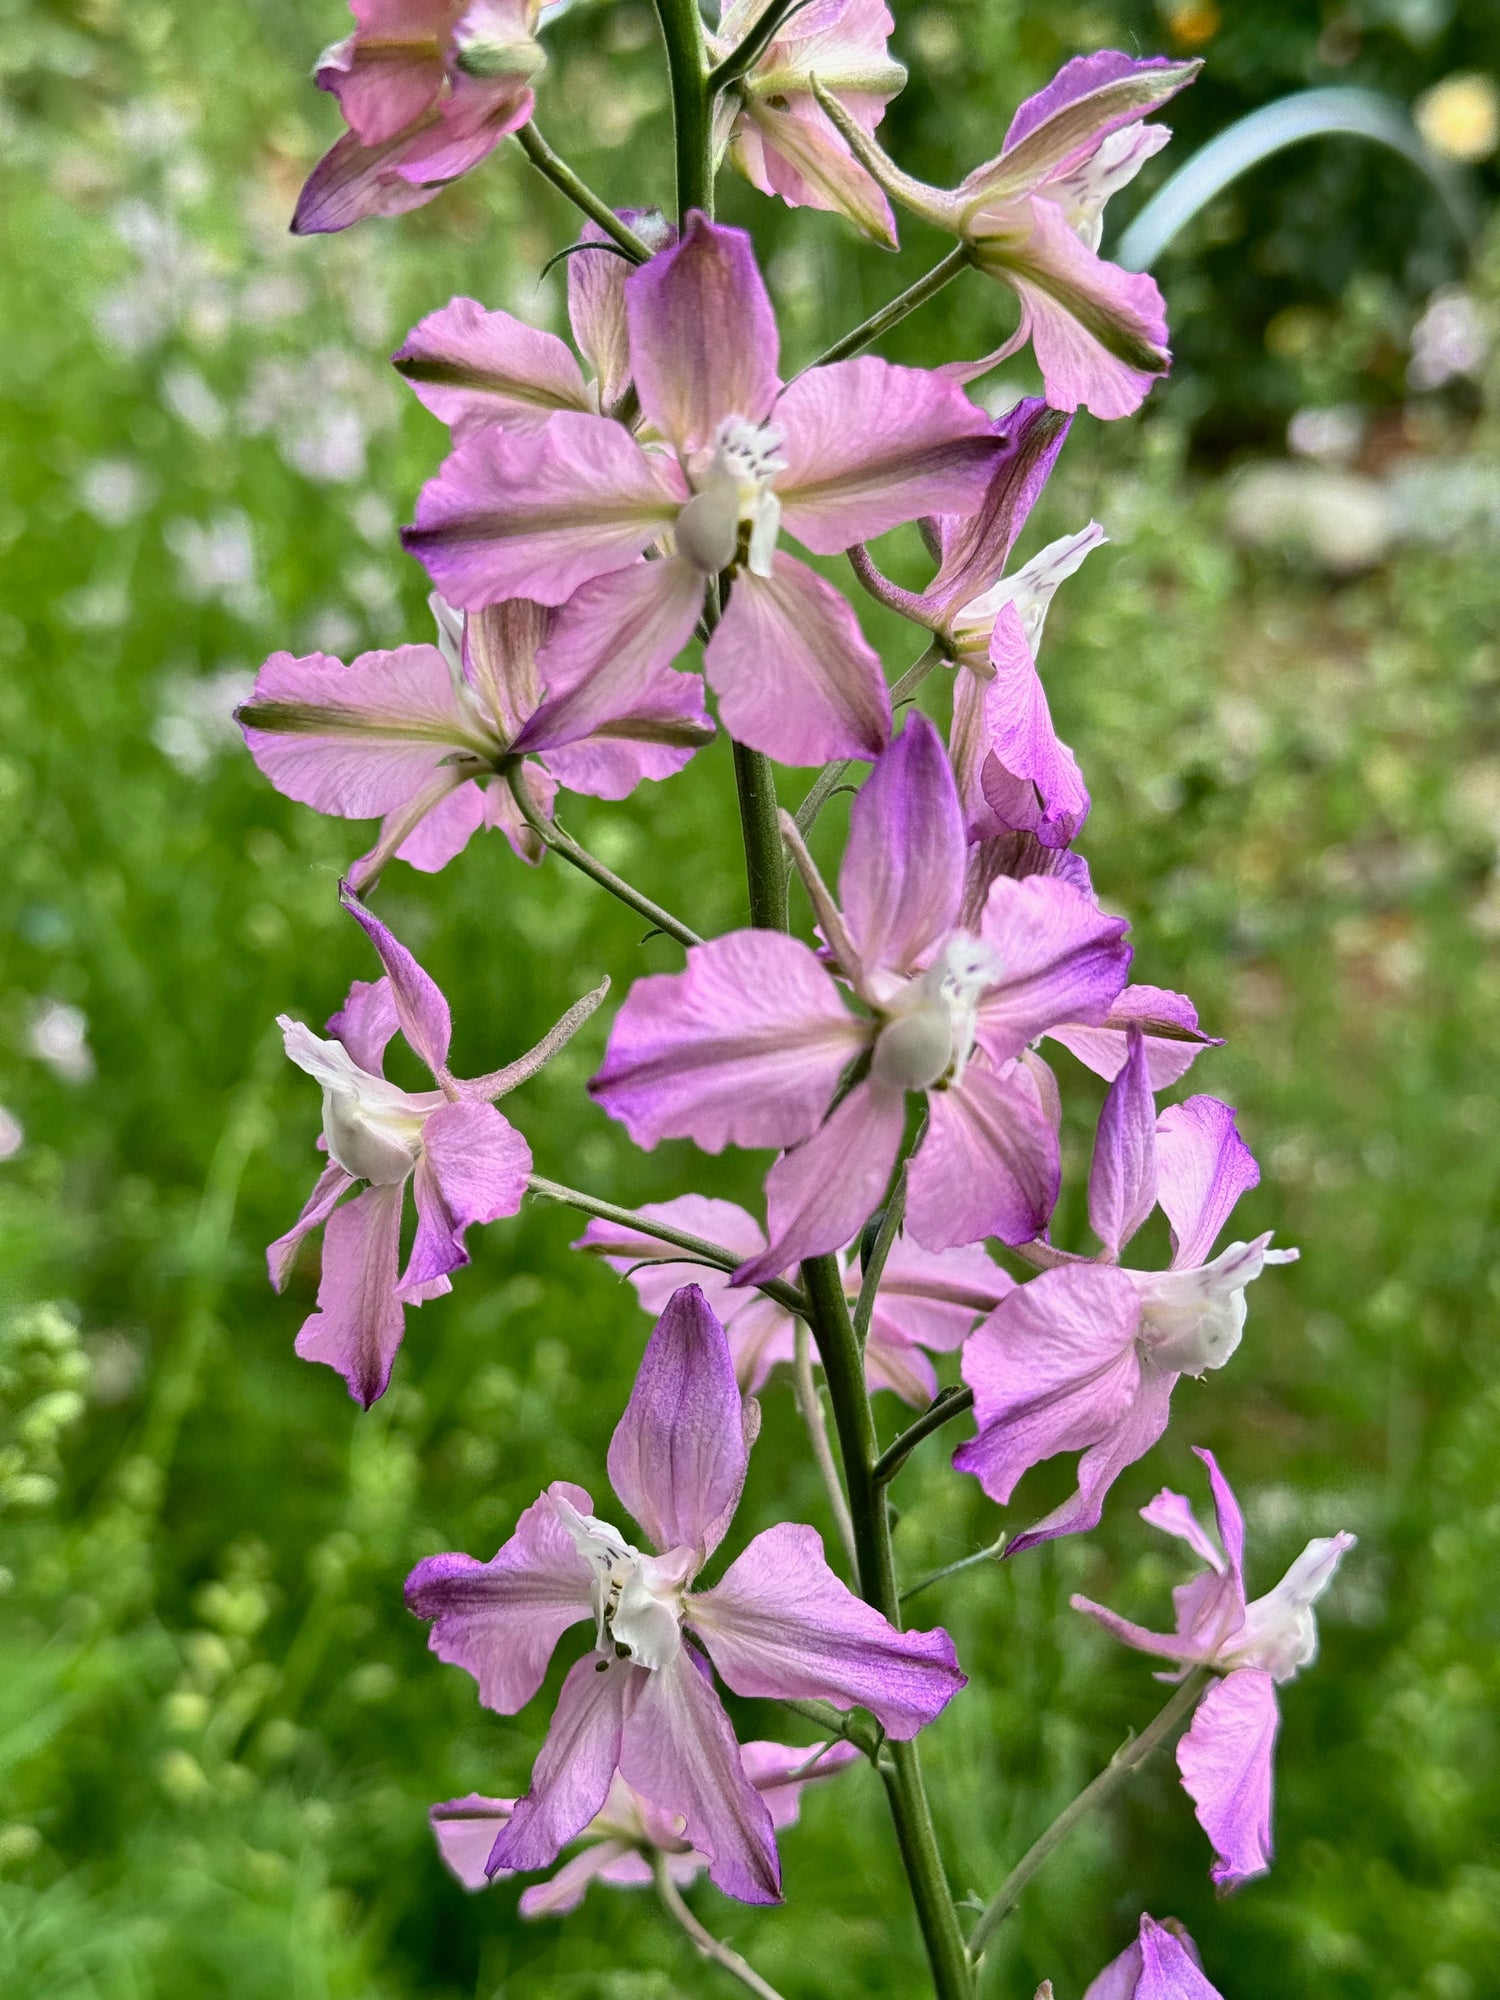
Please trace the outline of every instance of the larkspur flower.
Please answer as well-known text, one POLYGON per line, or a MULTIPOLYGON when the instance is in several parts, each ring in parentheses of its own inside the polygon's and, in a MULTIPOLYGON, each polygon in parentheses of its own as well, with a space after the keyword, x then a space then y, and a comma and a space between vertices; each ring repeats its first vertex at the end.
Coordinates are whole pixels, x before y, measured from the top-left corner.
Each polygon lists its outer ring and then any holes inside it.
MULTIPOLYGON (((793 205, 838 211, 876 241, 896 247, 895 223, 887 200, 817 101, 812 81, 837 98, 846 114, 872 135, 890 100, 905 86, 906 70, 889 55, 888 42, 894 23, 882 0, 816 0, 793 10, 752 67, 719 96, 715 109, 715 145, 754 186, 793 205)), ((730 0, 709 40, 711 59, 722 60, 754 30, 762 0, 730 0)))
POLYGON ((1244 1525, 1238 1504, 1211 1451, 1194 1448, 1208 1472, 1215 1508, 1219 1544, 1204 1531, 1187 1499, 1164 1488, 1140 1513, 1149 1524, 1182 1540, 1206 1566, 1206 1572, 1173 1592, 1177 1626, 1172 1634, 1156 1634, 1081 1596, 1070 1601, 1128 1646, 1179 1663, 1179 1679, 1194 1667, 1212 1668, 1218 1676, 1195 1708, 1192 1724, 1179 1742, 1176 1755, 1182 1781, 1216 1853, 1211 1879, 1228 1890, 1269 1869, 1273 1855, 1271 1828, 1274 1746, 1280 1723, 1276 1690, 1317 1658, 1317 1631, 1313 1608, 1357 1538, 1346 1532, 1310 1541, 1278 1584, 1267 1595, 1247 1603, 1244 1578, 1244 1525))
POLYGON ((833 1576, 815 1529, 784 1522, 758 1535, 709 1590, 690 1587, 727 1532, 740 1498, 759 1406, 742 1400, 724 1330, 696 1286, 675 1293, 648 1342, 631 1396, 608 1452, 610 1483, 656 1553, 643 1552, 593 1513, 591 1496, 578 1486, 556 1481, 520 1518, 515 1533, 488 1564, 462 1554, 436 1555, 418 1565, 407 1582, 408 1605, 432 1624, 432 1651, 474 1675, 484 1705, 512 1715, 535 1695, 559 1638, 572 1625, 592 1619, 596 1644, 568 1672, 530 1786, 496 1839, 488 1866, 521 1871, 544 1867, 603 1810, 616 1774, 680 1825, 681 1838, 706 1858, 711 1879, 726 1893, 748 1902, 778 1901, 780 1876, 771 1812, 745 1769, 707 1661, 734 1693, 751 1698, 827 1700, 842 1710, 861 1704, 897 1739, 911 1738, 965 1685, 946 1632, 899 1632, 833 1576))
POLYGON ((355 888, 364 887, 393 855, 426 872, 442 868, 481 827, 499 828, 522 859, 538 862, 544 849, 520 813, 504 773, 520 764, 532 802, 548 815, 559 787, 601 798, 622 799, 640 782, 677 773, 712 734, 698 677, 663 668, 625 692, 629 706, 610 701, 607 688, 587 687, 553 697, 539 677, 536 659, 556 613, 521 598, 464 617, 434 598, 439 643, 362 654, 347 666, 326 654, 271 656, 237 717, 256 763, 281 792, 324 813, 351 818, 384 817, 377 845, 349 871, 355 888))
POLYGON ((368 215, 397 215, 427 203, 445 186, 480 163, 506 135, 528 121, 535 102, 530 84, 546 61, 534 34, 542 0, 350 0, 356 31, 324 52, 314 73, 318 86, 336 97, 349 129, 315 167, 301 193, 292 224, 294 234, 340 231, 368 215))
POLYGON ((769 1247, 735 1273, 740 1284, 771 1277, 802 1257, 843 1249, 879 1204, 903 1137, 909 1092, 926 1095, 928 1128, 908 1170, 907 1227, 922 1248, 939 1251, 994 1235, 1016 1244, 1040 1232, 1056 1200, 1059 1168, 1051 1076, 1027 1046, 1056 1023, 1102 1022, 1122 989, 1129 957, 1124 920, 1107 916, 1081 891, 1054 877, 995 878, 975 929, 958 927, 965 884, 965 847, 959 802, 944 749, 930 721, 914 712, 855 799, 840 879, 842 913, 808 864, 804 865, 833 964, 868 1011, 852 1015, 834 974, 798 939, 746 929, 690 949, 685 972, 638 980, 616 1019, 593 1095, 648 1149, 663 1137, 689 1137, 710 1152, 727 1145, 789 1147, 766 1181, 769 1247), (834 1102, 846 1068, 859 1078, 834 1102))
POLYGON ((273 1286, 284 1290, 301 1240, 320 1224, 324 1229, 322 1270, 316 1308, 297 1336, 298 1356, 334 1367, 365 1409, 383 1394, 403 1335, 405 1305, 419 1305, 450 1290, 449 1273, 471 1261, 464 1240, 467 1228, 517 1213, 526 1189, 532 1156, 525 1140, 496 1109, 494 1101, 536 1072, 602 1001, 608 982, 579 1002, 533 1050, 505 1069, 479 1079, 457 1080, 447 1067, 452 1022, 446 998, 408 950, 346 887, 342 901, 371 939, 385 971, 376 982, 354 981, 343 1008, 328 1022, 329 1040, 287 1016, 278 1017, 289 1058, 322 1087, 324 1140, 329 1159, 297 1221, 266 1253, 273 1286), (397 1029, 431 1072, 436 1088, 413 1094, 385 1079, 383 1053, 397 1029), (418 1224, 405 1271, 399 1272, 401 1226, 408 1185, 414 1196, 418 1224), (364 1190, 346 1203, 342 1197, 363 1181, 364 1190))
MULTIPOLYGON (((595 1880, 626 1888, 651 1885, 653 1857, 661 1856, 671 1879, 681 1888, 694 1881, 710 1861, 682 1837, 680 1815, 662 1812, 616 1772, 601 1810, 582 1832, 580 1850, 547 1880, 523 1890, 518 1905, 522 1918, 567 1914, 578 1907, 589 1884, 595 1880)), ((836 1775, 861 1754, 854 1745, 842 1742, 807 1748, 757 1740, 741 1745, 741 1761, 747 1780, 765 1802, 773 1828, 778 1832, 797 1820, 804 1785, 836 1775)), ((520 1802, 472 1794, 433 1806, 428 1816, 444 1862, 465 1887, 475 1892, 512 1871, 487 1869, 493 1846, 520 1802)))
POLYGON ((1146 1038, 1132 1026, 1127 1060, 1110 1088, 1099 1121, 1089 1185, 1090 1220, 1104 1247, 1100 1260, 1075 1256, 1039 1242, 1031 1253, 1051 1266, 1007 1296, 965 1344, 961 1372, 974 1393, 978 1434, 955 1453, 954 1466, 977 1477, 989 1497, 1006 1504, 1025 1471, 1060 1452, 1080 1451, 1077 1491, 1039 1524, 1007 1543, 1008 1556, 1047 1539, 1097 1526, 1108 1489, 1123 1470, 1144 1455, 1167 1427, 1171 1394, 1180 1376, 1223 1367, 1238 1347, 1246 1317, 1245 1290, 1267 1264, 1293 1261, 1296 1250, 1271 1250, 1269 1233, 1209 1255, 1239 1195, 1259 1183, 1259 1167, 1237 1131, 1233 1109, 1210 1096, 1195 1096, 1157 1115, 1146 1038), (1120 1267, 1119 1254, 1159 1202, 1172 1228, 1170 1269, 1158 1273, 1120 1267))
POLYGON ((1168 129, 1141 121, 1193 80, 1201 64, 1106 51, 1070 60, 1048 86, 1018 107, 999 155, 977 168, 953 191, 936 189, 905 175, 827 92, 818 99, 859 159, 894 200, 966 245, 976 266, 1016 292, 1022 315, 1013 337, 984 359, 953 371, 970 378, 1003 361, 1030 340, 1053 408, 1071 411, 1083 406, 1105 420, 1131 414, 1169 364, 1165 310, 1158 288, 1148 274, 1125 271, 1098 256, 1104 205, 1170 137, 1168 129))
POLYGON ((996 448, 988 421, 952 381, 869 357, 811 370, 784 386, 776 372, 780 340, 748 236, 692 213, 681 239, 626 276, 624 287, 631 373, 644 422, 664 444, 649 444, 621 422, 565 408, 530 435, 493 423, 460 443, 419 497, 416 524, 403 535, 448 601, 473 609, 521 594, 562 608, 538 664, 548 688, 633 689, 678 655, 700 625, 711 581, 722 578, 729 597, 705 647, 704 667, 724 724, 739 741, 793 765, 878 752, 890 734, 890 700, 880 666, 843 595, 809 568, 776 547, 782 529, 825 556, 922 514, 964 512, 978 502, 996 448))
MULTIPOLYGON (((1013 1282, 979 1245, 928 1253, 901 1234, 892 1244, 882 1273, 865 1344, 865 1374, 870 1390, 890 1389, 912 1406, 924 1406, 937 1394, 938 1382, 927 1353, 956 1350, 978 1320, 1013 1289, 1013 1282)), ((774 1367, 794 1359, 794 1319, 782 1304, 755 1289, 735 1285, 730 1274, 706 1270, 659 1240, 596 1218, 573 1246, 600 1255, 631 1282, 645 1311, 659 1314, 673 1290, 696 1280, 725 1327, 739 1382, 747 1394, 761 1390, 774 1367)), ((765 1232, 748 1212, 734 1203, 690 1194, 661 1204, 642 1204, 639 1214, 718 1244, 748 1260, 766 1251, 765 1232)), ((852 1306, 862 1287, 859 1265, 841 1253, 839 1260, 846 1296, 852 1306)))
MULTIPOLYGON (((1137 1938, 1090 1983, 1082 2000, 1222 2000, 1203 1973, 1196 1947, 1185 1929, 1172 1919, 1159 1922, 1143 1912, 1137 1938)), ((1046 1982, 1036 2000, 1052 2000, 1051 1985, 1046 1982)))

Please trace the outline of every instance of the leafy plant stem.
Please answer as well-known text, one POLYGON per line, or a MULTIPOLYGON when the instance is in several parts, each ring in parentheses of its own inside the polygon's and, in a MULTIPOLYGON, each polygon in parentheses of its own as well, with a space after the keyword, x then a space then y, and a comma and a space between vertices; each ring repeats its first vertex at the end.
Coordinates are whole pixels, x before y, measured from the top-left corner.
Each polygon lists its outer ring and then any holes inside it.
POLYGON ((651 1862, 656 1889, 663 1906, 692 1942, 701 1956, 717 1964, 761 2000, 781 2000, 779 1993, 749 1965, 742 1956, 707 1930, 689 1908, 669 1873, 667 1857, 660 1849, 652 1849, 651 1862))
POLYGON ((972 1389, 956 1386, 943 1391, 934 1401, 879 1457, 872 1470, 872 1479, 876 1485, 883 1488, 903 1466, 913 1449, 928 1436, 956 1416, 972 1408, 974 1397, 972 1389))
POLYGON ((546 142, 534 124, 528 122, 515 133, 516 140, 535 168, 561 193, 604 231, 635 264, 646 263, 651 253, 649 248, 546 142))
POLYGON ((688 947, 704 942, 701 936, 609 869, 553 820, 540 813, 531 798, 521 766, 515 765, 507 774, 507 781, 523 818, 543 844, 671 937, 688 947))
POLYGON ((917 281, 843 336, 810 364, 810 368, 822 367, 854 355, 879 338, 933 297, 973 261, 967 246, 960 245, 951 251, 917 281))
POLYGON ((697 0, 655 0, 666 51, 673 108, 677 195, 680 224, 691 210, 713 217, 714 183, 711 104, 705 37, 697 0))

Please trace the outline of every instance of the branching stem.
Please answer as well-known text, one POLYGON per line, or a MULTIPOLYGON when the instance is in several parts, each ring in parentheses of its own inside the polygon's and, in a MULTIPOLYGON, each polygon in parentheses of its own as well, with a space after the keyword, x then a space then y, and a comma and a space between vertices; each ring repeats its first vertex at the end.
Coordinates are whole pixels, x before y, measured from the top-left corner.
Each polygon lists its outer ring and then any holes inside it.
POLYGON ((717 1964, 761 2000, 781 2000, 779 1993, 737 1952, 707 1930, 689 1908, 669 1873, 667 1856, 659 1850, 654 1850, 651 1863, 655 1885, 663 1906, 690 1939, 701 1956, 717 1964))
POLYGON ((972 1389, 956 1385, 941 1392, 933 1402, 879 1457, 872 1470, 872 1479, 877 1486, 883 1487, 901 1470, 911 1453, 923 1440, 952 1419, 973 1407, 974 1397, 972 1389))
POLYGON ((961 244, 950 252, 917 281, 843 336, 810 364, 810 368, 821 367, 853 356, 879 338, 933 297, 972 262, 971 251, 961 244))
POLYGON ((517 142, 538 171, 569 200, 604 231, 635 264, 645 263, 651 255, 649 248, 547 143, 533 123, 526 123, 515 133, 517 142))
POLYGON ((608 868, 557 823, 540 812, 531 797, 522 768, 518 763, 509 770, 506 777, 518 808, 526 822, 543 844, 649 921, 654 926, 688 947, 704 942, 700 935, 608 868))

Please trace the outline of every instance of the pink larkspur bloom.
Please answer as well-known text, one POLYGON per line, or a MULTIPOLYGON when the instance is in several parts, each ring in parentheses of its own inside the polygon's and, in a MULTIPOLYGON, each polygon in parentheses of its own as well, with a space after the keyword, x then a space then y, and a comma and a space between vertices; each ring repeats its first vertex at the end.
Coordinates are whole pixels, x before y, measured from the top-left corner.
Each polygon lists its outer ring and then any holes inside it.
POLYGON ((393 855, 428 873, 442 868, 483 827, 499 828, 520 858, 537 863, 545 850, 521 814, 504 773, 520 763, 532 802, 549 815, 558 787, 606 799, 622 799, 641 781, 674 775, 712 734, 698 677, 664 668, 626 691, 627 707, 599 687, 553 697, 540 679, 536 657, 557 614, 520 598, 465 616, 434 599, 439 643, 364 654, 348 665, 326 655, 275 654, 263 665, 250 699, 236 713, 255 761, 279 791, 322 812, 342 817, 384 819, 377 845, 349 871, 353 886, 364 889, 393 855))
MULTIPOLYGON (((895 222, 884 194, 822 108, 813 90, 813 78, 865 132, 873 134, 889 102, 906 83, 906 70, 888 54, 888 40, 894 24, 883 0, 817 0, 793 10, 754 65, 721 95, 716 106, 715 144, 761 193, 780 197, 790 206, 811 206, 841 213, 865 233, 888 247, 896 247, 895 222)), ((730 0, 709 43, 716 61, 741 43, 763 10, 761 0, 730 0)))
POLYGON ((1077 1491, 1040 1523, 1010 1541, 1008 1556, 1045 1540, 1097 1526, 1108 1489, 1164 1432, 1177 1379, 1224 1366, 1238 1347, 1247 1315, 1245 1290, 1267 1264, 1293 1261, 1296 1250, 1271 1250, 1269 1233, 1209 1255, 1239 1195, 1258 1184, 1260 1171, 1236 1128, 1234 1110, 1210 1096, 1196 1096, 1157 1114, 1145 1037, 1132 1027, 1127 1060, 1112 1084, 1100 1116, 1089 1186, 1089 1218, 1105 1249, 1097 1260, 1075 1256, 1039 1242, 1030 1253, 1050 1266, 1010 1295, 965 1343, 961 1372, 974 1393, 978 1435, 955 1453, 954 1466, 977 1476, 987 1495, 1005 1505, 1027 1469, 1062 1452, 1080 1451, 1077 1491), (1172 1228, 1170 1269, 1158 1273, 1120 1267, 1119 1254, 1159 1202, 1172 1228))
MULTIPOLYGON (((890 1389, 913 1407, 926 1406, 938 1392, 938 1382, 927 1353, 956 1350, 981 1316, 1012 1290, 1014 1283, 979 1245, 926 1252, 902 1234, 891 1244, 865 1342, 865 1376, 871 1390, 890 1389)), ((598 1254, 632 1282, 642 1307, 655 1315, 679 1286, 697 1281, 724 1325, 739 1381, 746 1394, 760 1391, 776 1365, 793 1361, 795 1320, 785 1307, 752 1287, 736 1286, 730 1274, 710 1271, 686 1260, 661 1241, 595 1218, 574 1246, 598 1254)), ((718 1244, 749 1261, 767 1248, 762 1228, 745 1209, 726 1201, 690 1195, 663 1203, 642 1205, 638 1213, 718 1244)), ((862 1287, 859 1266, 842 1253, 839 1260, 846 1296, 852 1306, 862 1287)))
POLYGON ((377 982, 354 981, 342 1010, 329 1021, 329 1040, 287 1016, 278 1017, 289 1058, 322 1087, 324 1140, 329 1159, 297 1221, 266 1253, 273 1286, 284 1290, 301 1240, 320 1224, 324 1227, 322 1271, 315 1310, 296 1337, 299 1357, 335 1367, 365 1409, 384 1393, 403 1336, 404 1309, 450 1291, 449 1273, 469 1262, 465 1231, 519 1211, 531 1166, 530 1148, 492 1101, 534 1073, 603 1000, 605 987, 578 1003, 543 1042, 508 1068, 478 1080, 456 1080, 447 1067, 452 1024, 448 1004, 436 984, 392 933, 345 888, 342 900, 373 942, 385 972, 377 982), (432 1074, 436 1089, 412 1093, 385 1079, 383 1053, 397 1029, 432 1074), (408 1185, 414 1193, 418 1224, 405 1272, 399 1272, 401 1226, 408 1185), (362 1182, 365 1189, 348 1202, 342 1198, 362 1182))
MULTIPOLYGON (((664 1813, 615 1773, 602 1809, 582 1832, 582 1848, 548 1880, 525 1889, 518 1902, 522 1918, 567 1914, 578 1907, 589 1884, 595 1880, 622 1887, 650 1886, 653 1855, 662 1856, 671 1879, 680 1887, 693 1882, 710 1861, 682 1837, 680 1815, 664 1813)), ((804 1785, 835 1775, 861 1754, 852 1743, 833 1743, 808 1749, 758 1739, 741 1746, 741 1760, 748 1782, 766 1803, 773 1828, 778 1831, 796 1822, 804 1785)), ((513 1872, 501 1869, 488 1873, 489 1857, 519 1801, 472 1794, 431 1807, 429 1819, 444 1862, 464 1887, 475 1892, 513 1872)))
POLYGON ((1079 1595, 1070 1601, 1128 1646, 1179 1663, 1179 1678, 1195 1667, 1208 1667, 1220 1675, 1201 1699, 1176 1751, 1179 1771, 1200 1823, 1216 1850, 1211 1879, 1228 1890, 1270 1868, 1273 1752, 1280 1719, 1275 1689, 1316 1659, 1318 1639, 1313 1607, 1357 1538, 1346 1532, 1310 1541, 1278 1584, 1265 1596, 1247 1603, 1244 1580, 1244 1525, 1238 1504, 1211 1451, 1194 1448, 1208 1471, 1218 1530, 1218 1543, 1204 1531, 1187 1499, 1164 1488, 1141 1512, 1147 1523, 1184 1541, 1207 1569, 1173 1594, 1177 1628, 1170 1635, 1152 1632, 1079 1595))
POLYGON ((855 153, 889 195, 968 246, 976 266, 1017 293, 1022 312, 1015 335, 995 352, 954 372, 969 380, 1007 358, 1030 340, 1051 406, 1068 412, 1084 407, 1105 420, 1131 414, 1170 364, 1164 304, 1155 282, 1145 273, 1128 272, 1098 256, 1104 205, 1170 137, 1169 129, 1141 122, 1195 77, 1200 63, 1103 52, 1070 60, 1048 86, 1018 107, 1000 152, 950 191, 936 189, 905 175, 829 96, 819 99, 855 153))
POLYGON ((841 593, 777 546, 782 528, 824 556, 925 513, 963 512, 979 500, 996 447, 987 420, 952 381, 868 357, 811 370, 784 386, 777 373, 778 330, 748 236, 691 214, 682 238, 624 279, 630 367, 644 422, 664 443, 647 443, 622 422, 561 408, 536 432, 493 423, 460 443, 419 497, 416 524, 403 535, 448 601, 473 609, 521 594, 561 609, 538 663, 549 691, 590 688, 589 700, 624 701, 688 645, 704 615, 707 584, 720 577, 728 597, 703 659, 723 723, 739 741, 793 765, 879 752, 890 732, 890 697, 878 661, 841 593))
POLYGON ((323 52, 314 75, 318 86, 336 97, 349 129, 315 167, 302 191, 291 226, 299 234, 336 232, 369 215, 394 216, 427 203, 445 186, 480 163, 505 136, 529 120, 535 99, 530 84, 546 61, 534 34, 541 0, 352 0, 356 32, 323 52))
POLYGON ((475 1676, 482 1704, 512 1715, 535 1695, 563 1632, 591 1620, 595 1647, 572 1665, 526 1793, 498 1834, 487 1866, 518 1871, 543 1868, 603 1810, 616 1774, 679 1824, 681 1838, 706 1858, 710 1877, 725 1892, 749 1903, 779 1900, 780 1871, 768 1801, 748 1776, 708 1664, 734 1693, 750 1698, 827 1700, 840 1709, 866 1706, 894 1738, 907 1740, 936 1716, 965 1683, 946 1632, 900 1632, 845 1587, 827 1566, 816 1530, 786 1522, 757 1535, 710 1590, 690 1587, 729 1529, 744 1483, 758 1407, 741 1399, 724 1330, 696 1286, 676 1292, 653 1332, 608 1455, 611 1484, 644 1533, 645 1551, 593 1513, 591 1496, 578 1486, 556 1481, 522 1516, 512 1537, 488 1564, 462 1554, 435 1555, 417 1566, 406 1585, 409 1607, 432 1624, 431 1649, 475 1676))
POLYGON ((856 797, 840 879, 842 913, 814 876, 810 883, 833 962, 867 1011, 851 1014, 838 979, 805 944, 777 932, 742 930, 689 950, 685 972, 638 980, 617 1017, 593 1095, 648 1149, 664 1137, 689 1137, 710 1152, 727 1145, 789 1147, 767 1178, 769 1246, 734 1274, 742 1285, 773 1276, 801 1258, 844 1248, 880 1203, 902 1139, 909 1092, 925 1094, 929 1123, 909 1171, 906 1224, 919 1246, 937 1252, 993 1235, 1016 1244, 1038 1235, 1055 1204, 1059 1171, 1051 1076, 1027 1046, 1056 1022, 1103 1022, 1122 988, 1130 955, 1123 920, 1106 916, 1084 893, 1055 877, 995 878, 975 928, 960 928, 966 852, 957 791, 940 739, 927 718, 914 713, 856 797), (868 1070, 834 1103, 845 1070, 864 1057, 868 1070))
MULTIPOLYGON (((1222 2000, 1220 1995, 1203 1974, 1196 1946, 1184 1928, 1173 1919, 1159 1922, 1143 1912, 1137 1938, 1091 1982, 1082 2000, 1222 2000)), ((1050 1981, 1041 1992, 1051 1999, 1050 1981)))

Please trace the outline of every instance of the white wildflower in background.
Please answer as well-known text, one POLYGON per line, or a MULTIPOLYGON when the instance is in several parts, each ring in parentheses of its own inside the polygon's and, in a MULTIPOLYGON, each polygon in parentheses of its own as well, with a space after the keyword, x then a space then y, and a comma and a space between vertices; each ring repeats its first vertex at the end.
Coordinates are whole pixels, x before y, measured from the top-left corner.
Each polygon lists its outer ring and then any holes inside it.
POLYGON ((239 416, 247 435, 273 434, 282 460, 305 477, 320 483, 349 484, 364 478, 369 437, 392 426, 398 405, 390 384, 359 358, 337 347, 325 347, 298 361, 270 357, 257 362, 239 416))
POLYGON ((7 1161, 15 1157, 22 1149, 25 1137, 24 1129, 19 1119, 4 1106, 0 1104, 0 1161, 7 1161))
POLYGON ((33 1009, 27 1033, 27 1047, 34 1057, 45 1064, 63 1081, 81 1083, 93 1078, 96 1063, 87 1041, 88 1022, 85 1013, 77 1007, 52 997, 47 997, 38 1002, 33 1009))
POLYGON ((206 677, 183 672, 164 682, 160 711, 151 731, 152 742, 185 777, 203 777, 221 755, 238 747, 240 739, 233 720, 233 710, 250 696, 254 683, 254 672, 239 666, 224 666, 206 677))
POLYGON ((1409 385, 1418 390, 1432 390, 1458 377, 1478 377, 1494 343, 1479 303, 1461 287, 1451 287, 1435 292, 1413 330, 1410 362, 1407 371, 1409 385))
POLYGON ((118 529, 128 524, 153 503, 157 484, 142 465, 130 459, 100 459, 86 466, 78 480, 78 499, 83 508, 104 526, 118 529))
POLYGON ((241 509, 223 511, 206 525, 185 518, 168 522, 163 532, 166 545, 178 560, 180 590, 191 602, 218 601, 247 621, 263 616, 266 600, 259 581, 250 521, 241 509))
POLYGON ((1356 456, 1363 442, 1365 430, 1365 415, 1355 405, 1344 404, 1326 407, 1306 407, 1295 412, 1288 425, 1287 440, 1289 449, 1297 456, 1337 464, 1348 463, 1356 456))
POLYGON ((163 402, 180 420, 205 440, 217 440, 226 430, 226 414, 222 403, 199 371, 187 364, 177 363, 164 370, 161 383, 163 402))

